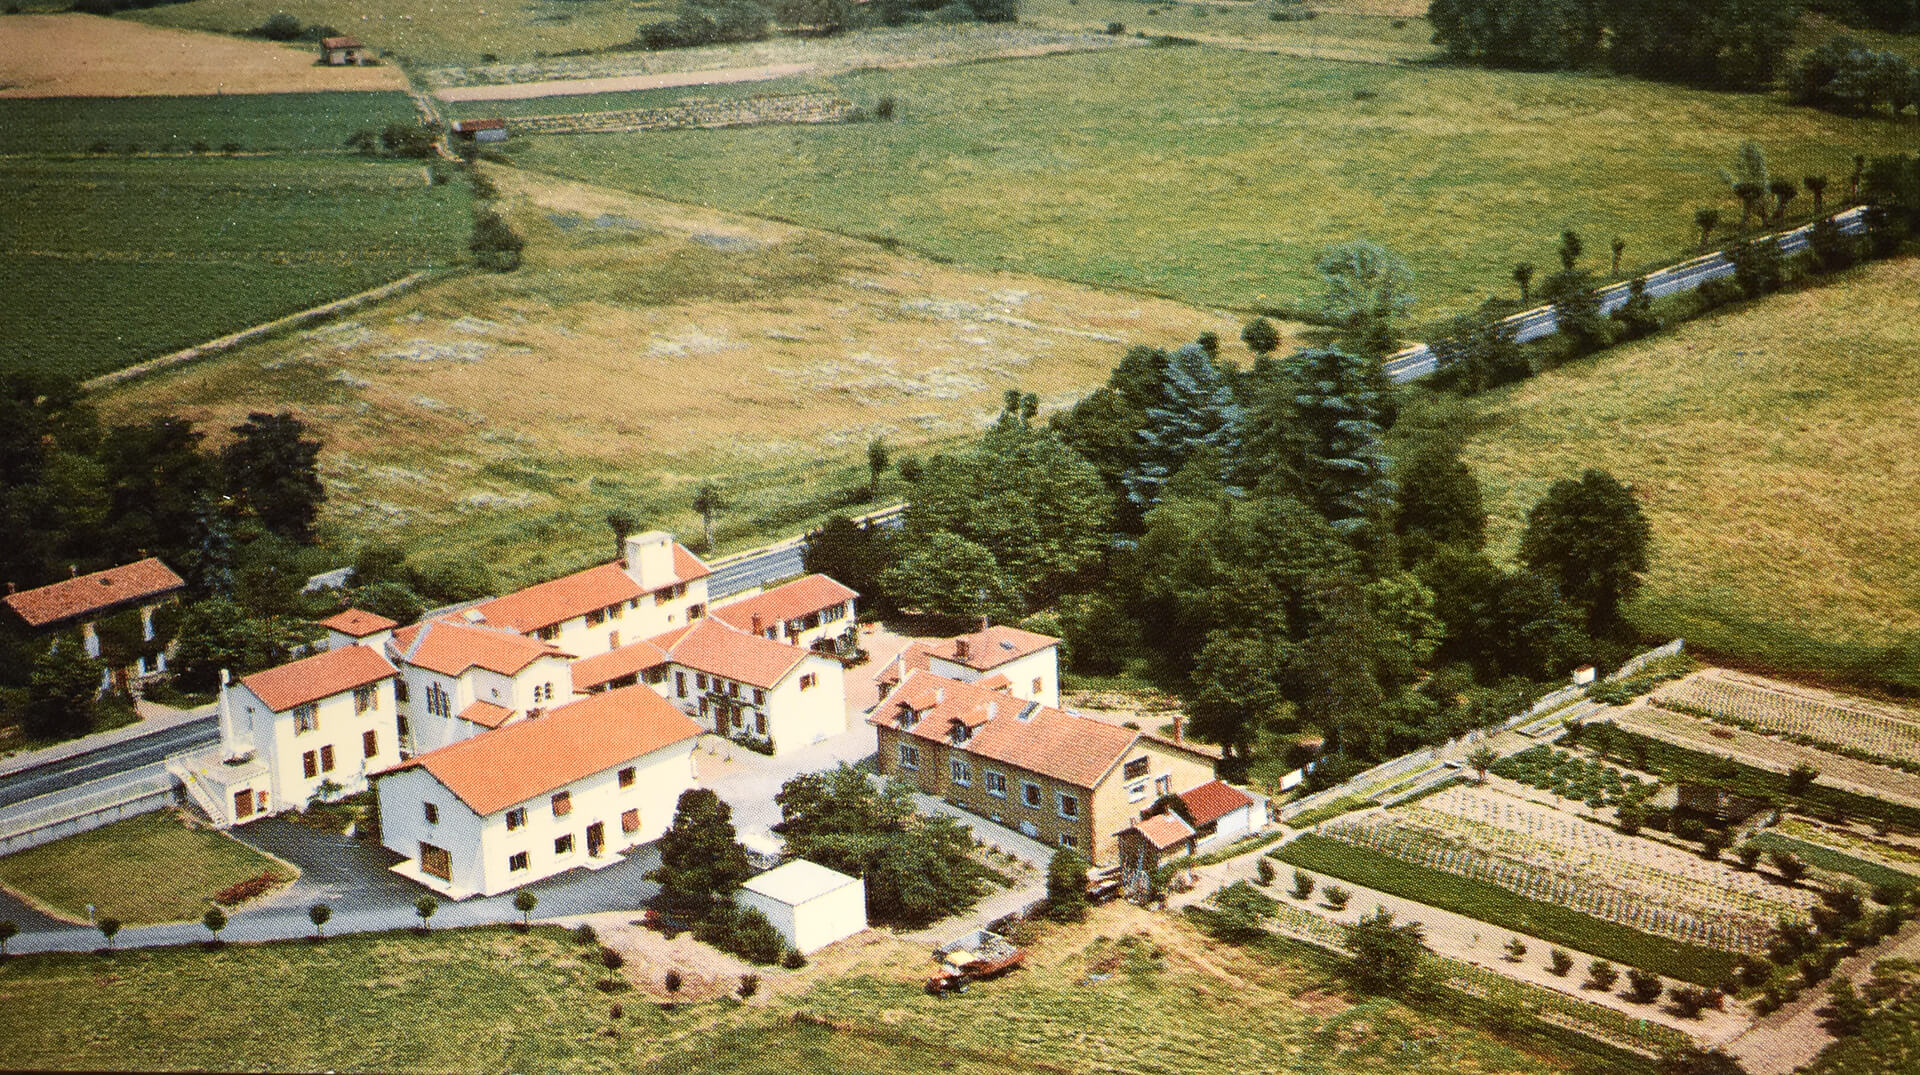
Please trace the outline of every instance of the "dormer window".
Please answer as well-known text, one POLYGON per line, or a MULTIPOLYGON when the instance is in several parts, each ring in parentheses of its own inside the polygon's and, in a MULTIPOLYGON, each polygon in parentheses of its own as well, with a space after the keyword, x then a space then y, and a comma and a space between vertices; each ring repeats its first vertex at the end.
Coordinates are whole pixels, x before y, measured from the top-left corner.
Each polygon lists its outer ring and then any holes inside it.
POLYGON ((950 739, 955 744, 964 744, 971 738, 972 728, 962 722, 955 721, 952 726, 950 739))

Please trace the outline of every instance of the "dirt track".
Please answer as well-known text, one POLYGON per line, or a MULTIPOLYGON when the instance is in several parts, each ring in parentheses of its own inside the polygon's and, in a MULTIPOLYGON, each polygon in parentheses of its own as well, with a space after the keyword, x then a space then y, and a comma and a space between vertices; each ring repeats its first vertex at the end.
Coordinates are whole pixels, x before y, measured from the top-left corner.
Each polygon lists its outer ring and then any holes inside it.
POLYGON ((0 20, 0 97, 135 96, 237 94, 330 91, 406 90, 408 84, 398 67, 322 67, 315 62, 318 55, 307 46, 295 47, 79 14, 9 16, 0 20))

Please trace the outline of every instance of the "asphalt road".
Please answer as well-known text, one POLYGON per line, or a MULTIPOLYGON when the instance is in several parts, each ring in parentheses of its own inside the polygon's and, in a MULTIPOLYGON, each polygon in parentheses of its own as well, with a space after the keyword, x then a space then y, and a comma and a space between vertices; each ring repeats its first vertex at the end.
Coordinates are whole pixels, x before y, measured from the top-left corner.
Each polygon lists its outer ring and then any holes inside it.
POLYGON ((0 808, 11 807, 34 797, 68 789, 88 782, 122 774, 162 762, 170 755, 191 750, 218 741, 217 718, 209 716, 147 735, 16 773, 0 781, 0 808))

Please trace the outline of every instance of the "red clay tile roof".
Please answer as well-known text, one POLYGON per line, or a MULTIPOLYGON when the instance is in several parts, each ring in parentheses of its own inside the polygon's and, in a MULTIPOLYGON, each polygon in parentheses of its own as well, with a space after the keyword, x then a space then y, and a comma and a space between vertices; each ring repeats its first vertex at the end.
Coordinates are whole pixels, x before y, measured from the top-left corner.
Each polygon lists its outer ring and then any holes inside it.
POLYGON ((4 602, 31 627, 42 627, 128 603, 168 594, 184 587, 184 581, 159 559, 150 557, 133 563, 80 576, 45 586, 7 595, 4 602))
POLYGON ((604 564, 529 587, 477 605, 471 611, 481 614, 486 625, 530 632, 640 597, 649 591, 643 589, 616 564, 604 564))
POLYGON ((1140 734, 1136 730, 1013 698, 1001 692, 916 670, 876 708, 868 723, 898 729, 903 706, 910 705, 922 714, 904 733, 946 744, 955 721, 975 729, 959 749, 984 758, 1058 779, 1081 788, 1092 789, 1129 751, 1140 734))
MULTIPOLYGON (((759 687, 771 689, 808 656, 808 650, 745 633, 710 618, 704 618, 663 647, 673 662, 699 671, 759 687)), ((661 638, 655 638, 653 643, 661 646, 661 638)))
POLYGON ((1142 820, 1130 827, 1157 849, 1164 851, 1195 835, 1195 830, 1176 814, 1165 812, 1142 820))
POLYGON ((843 604, 858 597, 857 592, 825 575, 813 574, 794 580, 755 596, 712 608, 711 615, 745 631, 753 631, 753 618, 758 615, 765 629, 843 604))
POLYGON ((634 686, 597 694, 556 708, 540 718, 524 720, 424 753, 375 775, 381 776, 415 767, 423 768, 483 818, 546 794, 578 780, 634 761, 660 749, 698 737, 702 731, 693 721, 646 686, 634 686))
POLYGON ((931 656, 985 672, 1019 658, 1058 644, 1059 639, 1005 625, 992 625, 984 630, 933 643, 931 656))
POLYGON ((321 627, 357 638, 363 638, 378 632, 398 627, 398 622, 372 612, 353 608, 349 608, 317 623, 321 627))
POLYGON ((285 712, 297 706, 329 697, 397 675, 397 668, 378 652, 363 645, 349 645, 298 660, 242 678, 240 682, 274 712, 285 712))
POLYGON ((667 651, 652 642, 640 641, 613 650, 607 653, 575 661, 571 666, 573 689, 578 693, 584 693, 614 680, 637 673, 668 662, 667 651))
POLYGON ((506 125, 504 118, 491 117, 473 119, 455 120, 450 127, 456 133, 463 133, 483 130, 504 129, 506 125))
POLYGON ((456 715, 458 718, 490 729, 498 728, 513 716, 514 711, 507 708, 488 701, 475 701, 456 715))
POLYGON ((876 677, 876 681, 884 685, 897 684, 913 671, 926 671, 930 669, 929 658, 933 648, 926 643, 917 641, 910 643, 888 664, 887 668, 876 677))
POLYGON ((1243 792, 1219 780, 1215 780, 1178 794, 1195 826, 1203 826, 1216 821, 1235 810, 1252 805, 1254 800, 1243 792))
POLYGON ((711 568, 682 545, 675 541, 673 548, 675 572, 678 577, 676 583, 683 583, 706 577, 712 574, 711 568))
POLYGON ((446 675, 459 676, 472 667, 478 667, 504 675, 515 675, 543 656, 570 657, 566 653, 547 643, 505 630, 474 626, 452 617, 403 628, 394 634, 389 649, 401 662, 446 675))

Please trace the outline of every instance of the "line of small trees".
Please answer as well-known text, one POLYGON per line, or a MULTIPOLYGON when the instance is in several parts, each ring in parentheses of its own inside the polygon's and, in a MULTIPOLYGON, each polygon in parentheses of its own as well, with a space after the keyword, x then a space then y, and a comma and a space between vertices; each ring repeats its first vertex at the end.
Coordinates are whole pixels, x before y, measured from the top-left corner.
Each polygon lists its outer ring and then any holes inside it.
POLYGON ((1434 0, 1428 14, 1436 43, 1454 60, 1530 70, 1551 70, 1597 66, 1650 79, 1698 84, 1727 89, 1760 89, 1772 83, 1792 42, 1799 7, 1791 0, 1434 0))
POLYGON ((897 26, 928 20, 947 23, 970 22, 1012 22, 1018 18, 1018 0, 881 0, 860 6, 849 0, 683 0, 674 18, 642 25, 633 44, 651 51, 767 39, 776 24, 794 33, 809 36, 831 36, 866 25, 897 26))

